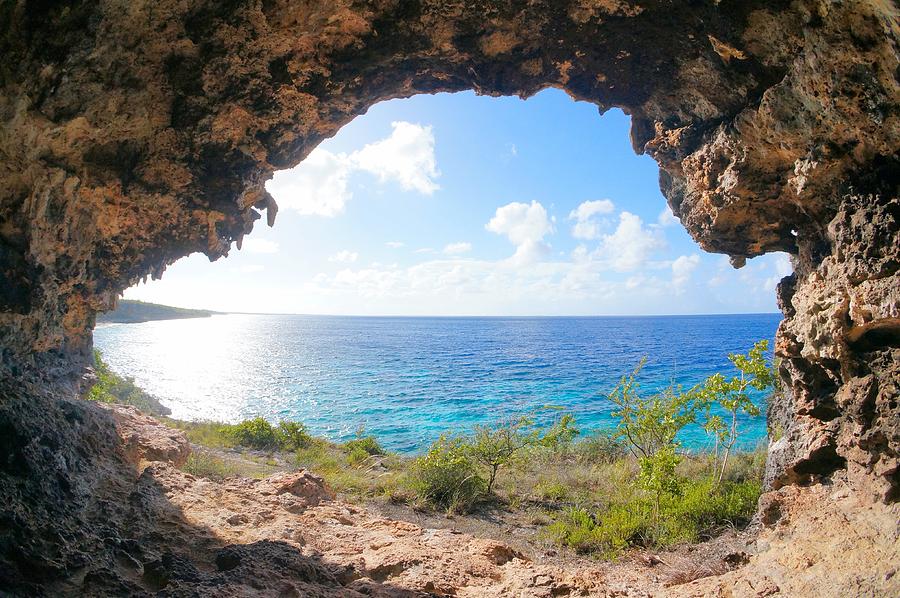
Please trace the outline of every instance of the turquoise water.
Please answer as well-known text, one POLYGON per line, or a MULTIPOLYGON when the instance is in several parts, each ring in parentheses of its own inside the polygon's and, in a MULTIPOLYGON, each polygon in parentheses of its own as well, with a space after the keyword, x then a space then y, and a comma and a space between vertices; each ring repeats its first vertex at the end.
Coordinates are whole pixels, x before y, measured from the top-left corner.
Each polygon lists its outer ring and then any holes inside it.
MULTIPOLYGON (((304 422, 315 433, 337 440, 350 438, 361 424, 388 448, 404 452, 418 452, 447 428, 462 429, 506 415, 546 405, 560 406, 574 413, 583 431, 611 427, 611 405, 606 396, 623 374, 629 373, 644 355, 649 358, 643 372, 642 387, 649 390, 673 380, 688 387, 717 371, 730 372, 729 352, 746 352, 756 340, 773 338, 781 314, 704 316, 557 318, 405 318, 233 315, 199 319, 104 325, 95 329, 94 342, 116 372, 128 375, 172 409, 174 418, 234 421, 258 415, 273 421, 288 419, 304 422)), ((763 416, 739 421, 745 447, 755 445, 766 437, 763 416)), ((708 438, 696 428, 685 435, 685 443, 694 449, 708 446, 708 438)))

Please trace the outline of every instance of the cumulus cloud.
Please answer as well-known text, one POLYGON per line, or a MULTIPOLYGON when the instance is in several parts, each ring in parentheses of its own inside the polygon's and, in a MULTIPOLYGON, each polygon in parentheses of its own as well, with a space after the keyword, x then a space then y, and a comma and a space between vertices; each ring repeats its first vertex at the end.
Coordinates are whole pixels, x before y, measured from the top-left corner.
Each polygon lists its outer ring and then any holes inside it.
POLYGON ((530 203, 512 202, 496 209, 495 214, 487 224, 485 228, 490 231, 507 237, 517 247, 514 259, 524 262, 534 261, 548 252, 549 248, 543 241, 544 237, 553 232, 553 225, 543 205, 536 201, 530 203))
POLYGON ((279 249, 279 245, 275 242, 268 239, 248 237, 243 240, 242 246, 242 250, 249 253, 264 254, 272 254, 277 253, 279 249))
POLYGON ((359 254, 348 250, 342 250, 328 258, 328 262, 347 263, 352 263, 358 260, 359 254))
POLYGON ((665 227, 673 225, 677 223, 678 219, 674 215, 670 207, 667 205, 660 213, 657 219, 657 223, 661 226, 665 227))
POLYGON ((774 270, 774 275, 766 279, 762 285, 762 289, 768 292, 774 291, 778 283, 785 277, 790 275, 793 271, 793 267, 790 262, 788 255, 780 252, 772 264, 772 270, 774 270))
POLYGON ((266 183, 266 188, 282 208, 296 211, 302 215, 315 215, 327 217, 333 217, 343 212, 345 205, 352 195, 348 188, 348 180, 353 168, 345 154, 337 154, 321 149, 314 149, 302 163, 293 169, 276 172, 271 180, 266 183))
POLYGON ((611 214, 614 210, 614 206, 613 202, 607 199, 599 200, 586 201, 580 204, 576 209, 571 211, 568 217, 571 220, 575 221, 572 230, 572 234, 574 238, 589 240, 599 238, 599 230, 600 226, 595 217, 599 215, 611 214))
POLYGON ((626 272, 637 270, 643 266, 652 252, 656 250, 665 248, 665 241, 658 231, 645 227, 640 217, 624 210, 620 214, 618 228, 610 235, 603 235, 598 253, 615 271, 626 272))
POLYGON ((393 131, 388 138, 367 145, 351 155, 351 159, 358 168, 376 175, 381 182, 396 180, 405 190, 416 190, 429 196, 440 187, 433 180, 439 176, 434 150, 435 141, 431 126, 424 126, 403 121, 394 121, 392 125, 393 131))
POLYGON ((680 256, 673 262, 671 267, 672 271, 672 283, 676 290, 681 291, 689 281, 694 271, 700 263, 700 256, 696 254, 689 256, 680 256))
POLYGON ((471 243, 467 242, 454 242, 456 243, 451 243, 445 246, 442 252, 447 255, 458 255, 466 253, 471 251, 472 247, 471 243))
POLYGON ((375 175, 381 183, 396 181, 404 190, 414 190, 429 196, 440 187, 433 180, 439 176, 434 149, 435 142, 432 127, 401 121, 392 123, 392 134, 386 138, 367 145, 351 154, 333 153, 317 147, 302 163, 293 169, 276 172, 266 187, 281 207, 296 211, 302 215, 333 217, 342 213, 353 194, 347 185, 353 172, 363 171, 375 175))

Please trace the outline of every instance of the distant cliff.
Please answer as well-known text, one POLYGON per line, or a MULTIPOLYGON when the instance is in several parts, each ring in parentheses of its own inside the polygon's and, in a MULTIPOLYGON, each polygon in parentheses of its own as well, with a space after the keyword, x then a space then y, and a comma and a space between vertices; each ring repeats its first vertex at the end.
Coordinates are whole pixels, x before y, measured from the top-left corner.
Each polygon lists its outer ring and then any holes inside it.
POLYGON ((182 308, 131 300, 120 300, 116 309, 112 311, 97 315, 97 323, 137 323, 158 320, 195 318, 208 317, 216 313, 212 311, 182 308))

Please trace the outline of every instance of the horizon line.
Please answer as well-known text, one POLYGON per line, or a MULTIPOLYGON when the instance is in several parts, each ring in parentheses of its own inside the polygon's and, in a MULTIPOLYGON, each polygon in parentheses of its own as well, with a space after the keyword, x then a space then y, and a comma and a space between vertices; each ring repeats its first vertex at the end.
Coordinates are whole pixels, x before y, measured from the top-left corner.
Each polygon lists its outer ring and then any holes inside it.
POLYGON ((338 314, 283 312, 256 312, 199 310, 203 311, 209 311, 216 315, 264 315, 287 316, 320 317, 384 318, 607 318, 630 317, 702 317, 748 315, 783 315, 782 312, 738 312, 716 313, 680 313, 658 314, 536 314, 527 315, 511 314, 494 315, 478 314, 338 314))

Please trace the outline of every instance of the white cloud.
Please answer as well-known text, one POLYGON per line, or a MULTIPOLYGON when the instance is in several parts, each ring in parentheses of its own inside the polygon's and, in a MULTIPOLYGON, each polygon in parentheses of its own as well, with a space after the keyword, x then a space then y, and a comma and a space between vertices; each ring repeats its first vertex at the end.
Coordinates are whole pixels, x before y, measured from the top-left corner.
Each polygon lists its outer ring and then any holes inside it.
POLYGON ((537 200, 530 203, 512 202, 496 209, 495 214, 487 224, 486 229, 492 232, 506 236, 514 244, 518 246, 527 243, 539 242, 545 236, 554 230, 545 209, 537 200))
POLYGON ((457 255, 465 253, 471 251, 472 247, 471 243, 467 242, 458 242, 454 243, 451 243, 445 246, 442 252, 447 255, 457 255))
POLYGON ((388 138, 369 144, 350 156, 356 167, 376 175, 381 182, 396 180, 406 190, 416 190, 429 196, 440 187, 434 181, 440 174, 437 168, 434 150, 435 141, 431 126, 424 126, 403 121, 394 121, 392 125, 393 131, 388 138))
POLYGON ((275 172, 272 180, 266 183, 266 188, 276 200, 280 207, 297 211, 302 215, 316 215, 326 217, 333 217, 343 212, 345 205, 353 195, 348 189, 348 180, 353 167, 345 154, 335 154, 323 149, 314 149, 301 164, 293 169, 275 172))
POLYGON ((636 215, 623 210, 620 214, 618 227, 613 234, 603 236, 597 252, 615 270, 621 272, 627 272, 636 270, 642 267, 651 253, 656 250, 665 248, 665 241, 657 231, 644 227, 641 219, 636 215))
POLYGON ((435 251, 433 248, 427 247, 423 247, 425 248, 420 248, 415 250, 414 253, 419 254, 425 254, 432 253, 435 251))
POLYGON ((530 263, 539 260, 549 252, 549 246, 542 241, 544 237, 554 231, 553 226, 543 205, 536 201, 529 203, 513 202, 497 208, 494 215, 485 227, 489 231, 506 236, 516 247, 516 251, 511 259, 520 264, 530 263))
POLYGON ((783 253, 779 253, 771 265, 775 275, 766 279, 761 285, 763 290, 769 292, 773 292, 781 279, 793 273, 793 267, 790 262, 788 254, 783 253))
POLYGON ((700 263, 700 256, 696 254, 689 256, 680 256, 673 262, 671 267, 672 271, 672 285, 680 292, 690 279, 694 271, 700 263))
POLYGON ((794 270, 789 258, 789 255, 785 253, 780 253, 776 259, 773 265, 776 275, 782 278, 788 276, 793 273, 794 270))
POLYGON ((275 242, 268 239, 248 237, 243 240, 242 246, 242 250, 249 253, 264 254, 272 254, 277 253, 279 249, 279 245, 275 242))
POLYGON ((657 219, 657 223, 662 226, 665 227, 676 224, 678 220, 674 215, 670 207, 667 205, 660 213, 657 219))
POLYGON ((599 238, 599 224, 594 217, 598 215, 611 214, 614 210, 614 206, 613 202, 607 199, 599 200, 586 201, 580 204, 576 209, 571 211, 568 218, 576 222, 572 229, 572 234, 575 238, 588 240, 599 238))
POLYGON ((253 273, 261 271, 264 269, 264 266, 257 264, 250 264, 248 265, 240 266, 235 268, 235 271, 242 274, 249 273, 253 273))
POLYGON ((434 179, 439 176, 434 150, 435 142, 431 127, 400 121, 392 123, 393 130, 389 137, 367 145, 349 155, 342 153, 336 154, 320 148, 314 149, 301 164, 292 169, 277 172, 265 186, 282 208, 294 210, 303 215, 334 217, 342 213, 352 196, 348 183, 350 176, 356 171, 365 171, 377 176, 380 182, 397 181, 405 190, 413 190, 429 195, 439 188, 434 179))
POLYGON ((389 241, 385 243, 385 245, 391 248, 400 248, 404 247, 405 243, 400 241, 389 241))
POLYGON ((359 254, 348 250, 342 250, 328 258, 328 262, 348 263, 352 263, 358 260, 359 254))

